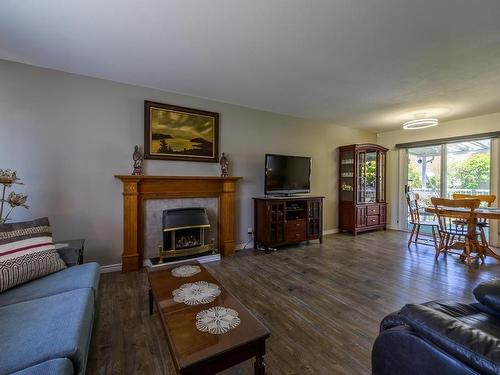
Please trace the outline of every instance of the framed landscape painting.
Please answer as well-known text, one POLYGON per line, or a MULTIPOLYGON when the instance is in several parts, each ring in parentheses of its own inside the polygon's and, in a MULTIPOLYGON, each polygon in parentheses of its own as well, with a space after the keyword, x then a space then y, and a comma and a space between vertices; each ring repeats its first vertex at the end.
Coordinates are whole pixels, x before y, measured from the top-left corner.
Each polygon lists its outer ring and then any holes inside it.
POLYGON ((218 162, 218 139, 219 113, 211 112, 159 103, 144 101, 145 113, 145 151, 144 158, 149 159, 158 159, 213 162, 218 162))

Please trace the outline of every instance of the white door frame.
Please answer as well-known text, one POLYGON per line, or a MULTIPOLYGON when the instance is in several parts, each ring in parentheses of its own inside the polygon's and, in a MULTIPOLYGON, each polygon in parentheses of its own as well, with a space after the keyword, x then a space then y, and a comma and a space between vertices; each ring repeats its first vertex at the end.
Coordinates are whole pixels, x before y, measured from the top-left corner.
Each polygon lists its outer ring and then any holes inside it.
MULTIPOLYGON (((493 205, 500 208, 500 202, 499 204, 500 196, 500 138, 493 138, 491 141, 491 147, 490 152, 491 158, 490 169, 491 167, 490 178, 490 190, 491 194, 495 194, 497 198, 493 205)), ((496 247, 500 247, 500 220, 490 220, 490 236, 489 240, 492 245, 496 247)))
POLYGON ((408 231, 407 224, 406 226, 407 207, 405 187, 408 181, 408 149, 399 149, 398 154, 399 167, 398 170, 399 181, 398 198, 398 214, 397 223, 398 229, 404 231, 408 231))

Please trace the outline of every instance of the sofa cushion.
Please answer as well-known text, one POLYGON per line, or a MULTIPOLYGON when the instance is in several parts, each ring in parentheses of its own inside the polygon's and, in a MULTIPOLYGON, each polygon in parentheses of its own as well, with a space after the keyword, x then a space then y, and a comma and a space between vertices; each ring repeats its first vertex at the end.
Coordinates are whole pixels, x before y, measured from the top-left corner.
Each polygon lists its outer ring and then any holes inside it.
POLYGON ((47 218, 43 218, 32 221, 0 225, 0 292, 4 291, 15 286, 60 270, 65 268, 66 266, 56 250, 53 243, 50 225, 47 218))
POLYGON ((372 375, 479 375, 479 373, 429 341, 422 338, 421 335, 405 324, 393 327, 382 332, 377 338, 374 343, 372 353, 372 375))
POLYGON ((0 362, 0 374, 15 372, 52 359, 61 358, 67 358, 71 360, 76 373, 84 373, 92 328, 94 309, 94 296, 91 288, 83 288, 55 295, 0 307, 0 352, 2 358, 0 362))
POLYGON ((473 291, 474 295, 478 302, 500 313, 500 279, 492 279, 492 280, 479 284, 473 291))
POLYGON ((2 306, 57 294, 64 292, 81 288, 92 288, 95 297, 97 296, 99 277, 99 265, 96 263, 86 263, 81 265, 77 265, 24 284, 6 291, 0 294, 0 306, 2 306))
POLYGON ((441 312, 449 316, 459 319, 464 317, 476 315, 476 314, 480 313, 473 305, 454 301, 450 300, 437 300, 433 301, 430 301, 422 304, 422 306, 425 306, 437 311, 441 312))
POLYGON ((50 360, 17 372, 10 374, 13 375, 70 375, 74 374, 73 364, 69 359, 65 358, 59 358, 50 360))
POLYGON ((443 312, 435 310, 427 306, 410 304, 405 306, 400 313, 404 322, 423 337, 468 365, 481 373, 496 375, 500 372, 500 340, 499 338, 463 322, 462 321, 443 312))

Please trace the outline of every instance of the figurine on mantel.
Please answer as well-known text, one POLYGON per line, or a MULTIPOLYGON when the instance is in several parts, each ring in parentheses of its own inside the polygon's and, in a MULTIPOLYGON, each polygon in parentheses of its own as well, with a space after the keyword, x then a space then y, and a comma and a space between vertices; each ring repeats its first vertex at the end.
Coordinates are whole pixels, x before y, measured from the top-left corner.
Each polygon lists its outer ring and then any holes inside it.
POLYGON ((142 175, 142 169, 143 155, 139 149, 139 145, 135 145, 134 148, 133 158, 134 164, 134 169, 132 175, 142 175))
POLYGON ((228 171, 229 161, 226 156, 225 153, 222 153, 222 155, 220 159, 221 173, 221 177, 227 177, 228 175, 228 171))

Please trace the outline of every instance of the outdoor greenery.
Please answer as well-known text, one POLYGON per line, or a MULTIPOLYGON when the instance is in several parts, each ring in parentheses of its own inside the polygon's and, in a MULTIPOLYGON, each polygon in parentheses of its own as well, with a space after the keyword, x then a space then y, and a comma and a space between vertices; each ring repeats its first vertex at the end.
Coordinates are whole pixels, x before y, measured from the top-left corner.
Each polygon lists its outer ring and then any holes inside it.
MULTIPOLYGON (((490 157, 488 153, 476 153, 471 155, 467 159, 448 164, 448 186, 458 189, 487 189, 490 175, 490 157)), ((409 187, 413 189, 418 189, 422 188, 421 173, 421 166, 410 163, 408 165, 408 175, 409 187)), ((439 190, 440 182, 440 175, 428 175, 427 178, 426 188, 439 190)))
MULTIPOLYGON (((422 188, 422 184, 421 175, 420 169, 413 164, 410 163, 408 166, 408 175, 409 187, 413 189, 418 189, 422 188)), ((440 185, 440 174, 436 175, 427 175, 426 185, 428 185, 424 188, 439 190, 438 188, 440 185)))
POLYGON ((366 171, 366 175, 365 173, 366 179, 366 184, 369 186, 375 187, 376 175, 376 161, 374 160, 370 160, 372 161, 368 161, 365 163, 366 171))
POLYGON ((477 153, 472 155, 463 161, 450 166, 450 174, 449 179, 452 186, 463 189, 473 189, 488 188, 490 173, 490 156, 486 153, 477 153))

